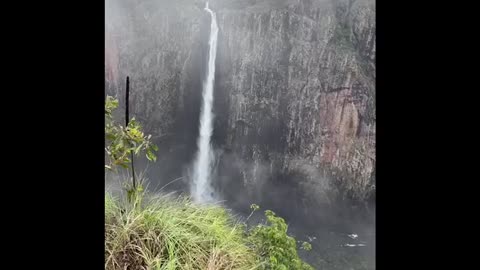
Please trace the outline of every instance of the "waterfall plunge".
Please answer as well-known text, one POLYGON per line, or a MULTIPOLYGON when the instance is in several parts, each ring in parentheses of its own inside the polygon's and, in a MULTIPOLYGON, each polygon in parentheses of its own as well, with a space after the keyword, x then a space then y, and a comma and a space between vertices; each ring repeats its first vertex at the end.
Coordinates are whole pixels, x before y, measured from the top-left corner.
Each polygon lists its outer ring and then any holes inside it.
POLYGON ((210 202, 214 200, 214 192, 211 183, 211 176, 214 156, 210 142, 213 129, 213 120, 214 116, 212 111, 213 101, 213 96, 215 73, 215 64, 217 45, 218 28, 215 13, 209 9, 207 1, 205 9, 211 16, 211 24, 209 42, 209 56, 208 63, 207 78, 203 86, 203 91, 202 95, 203 101, 200 118, 199 136, 197 140, 198 150, 193 166, 193 170, 191 192, 194 201, 202 203, 205 202, 210 202))

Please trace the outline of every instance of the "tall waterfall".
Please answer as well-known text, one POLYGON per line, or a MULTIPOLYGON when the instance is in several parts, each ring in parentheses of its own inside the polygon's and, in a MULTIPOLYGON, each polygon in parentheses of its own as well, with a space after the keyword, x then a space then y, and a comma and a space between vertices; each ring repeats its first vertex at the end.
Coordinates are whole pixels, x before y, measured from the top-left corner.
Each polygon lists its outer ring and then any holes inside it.
POLYGON ((215 13, 209 9, 207 1, 205 9, 211 16, 211 22, 209 42, 209 55, 207 75, 206 81, 204 81, 202 97, 203 101, 200 118, 199 136, 197 140, 198 150, 193 166, 193 173, 192 177, 193 182, 191 188, 191 194, 195 202, 211 202, 214 198, 213 189, 211 183, 211 176, 214 157, 210 142, 213 129, 213 120, 214 116, 212 112, 215 71, 215 63, 217 47, 218 28, 215 13))

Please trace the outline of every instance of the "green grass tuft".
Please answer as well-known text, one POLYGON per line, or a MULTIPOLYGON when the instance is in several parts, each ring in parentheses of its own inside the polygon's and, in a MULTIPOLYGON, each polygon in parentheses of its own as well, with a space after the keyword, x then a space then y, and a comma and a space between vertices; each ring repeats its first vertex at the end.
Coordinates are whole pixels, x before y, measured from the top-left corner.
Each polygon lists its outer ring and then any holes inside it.
POLYGON ((105 269, 200 269, 204 270, 225 269, 255 269, 259 267, 260 263, 255 253, 248 245, 244 225, 235 221, 232 215, 222 207, 213 205, 205 206, 195 205, 186 197, 175 198, 165 195, 145 200, 140 207, 128 207, 129 203, 124 203, 107 194, 105 198, 105 223, 106 236, 105 269))

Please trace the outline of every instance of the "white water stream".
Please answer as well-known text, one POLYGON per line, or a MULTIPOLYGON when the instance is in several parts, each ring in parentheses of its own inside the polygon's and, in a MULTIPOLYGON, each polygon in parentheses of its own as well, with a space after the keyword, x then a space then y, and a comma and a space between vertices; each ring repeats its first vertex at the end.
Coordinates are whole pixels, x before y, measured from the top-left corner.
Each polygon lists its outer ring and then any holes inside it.
POLYGON ((211 22, 209 42, 209 54, 207 76, 206 81, 204 82, 202 95, 203 101, 200 118, 199 136, 197 140, 198 151, 194 161, 192 179, 191 194, 195 202, 209 202, 213 201, 215 197, 211 182, 211 176, 214 157, 210 142, 213 130, 213 122, 214 116, 212 111, 215 74, 215 63, 217 47, 218 28, 215 13, 209 9, 207 1, 205 9, 211 16, 211 22))

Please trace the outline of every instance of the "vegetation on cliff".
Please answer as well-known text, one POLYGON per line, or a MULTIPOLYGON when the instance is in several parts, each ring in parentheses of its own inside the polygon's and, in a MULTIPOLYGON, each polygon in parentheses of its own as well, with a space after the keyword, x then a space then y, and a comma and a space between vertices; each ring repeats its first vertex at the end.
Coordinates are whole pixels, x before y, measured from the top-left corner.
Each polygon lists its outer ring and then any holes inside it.
MULTIPOLYGON (((282 218, 278 217, 271 211, 266 210, 267 222, 250 228, 238 220, 228 210, 218 205, 195 205, 187 197, 175 197, 168 195, 162 195, 147 197, 142 201, 138 200, 134 204, 114 198, 107 194, 105 198, 105 247, 105 269, 112 269, 267 269, 313 269, 298 257, 295 239, 287 235, 287 226, 282 218)), ((308 244, 304 244, 302 248, 309 249, 308 244)))
MULTIPOLYGON (((206 270, 233 269, 300 269, 314 269, 299 258, 297 251, 297 241, 287 234, 288 227, 284 220, 271 211, 265 211, 266 222, 249 228, 245 222, 235 217, 231 212, 220 205, 200 205, 192 203, 189 198, 170 195, 149 195, 143 192, 142 185, 134 185, 126 184, 128 197, 114 197, 107 193, 105 197, 105 269, 113 270, 120 269, 193 269, 206 270)), ((150 141, 150 137, 143 134, 140 125, 132 120, 126 129, 115 123, 112 114, 118 105, 118 101, 107 96, 106 109, 106 153, 109 159, 106 167, 113 170, 118 166, 128 170, 129 156, 145 152, 148 158, 153 161, 157 158, 152 152, 158 149, 150 141)), ((303 243, 302 248, 308 250, 312 248, 309 243, 303 243)), ((256 205, 252 205, 252 213, 260 208, 256 205)))

